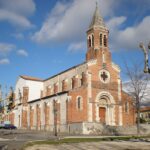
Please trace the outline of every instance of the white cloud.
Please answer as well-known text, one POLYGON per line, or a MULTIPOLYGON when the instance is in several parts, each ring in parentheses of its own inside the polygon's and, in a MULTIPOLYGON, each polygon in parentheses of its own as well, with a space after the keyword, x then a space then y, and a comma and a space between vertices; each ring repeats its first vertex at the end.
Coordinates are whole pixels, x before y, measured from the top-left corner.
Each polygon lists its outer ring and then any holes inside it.
POLYGON ((36 7, 35 6, 34 0, 0 0, 0 21, 7 21, 12 24, 21 27, 25 28, 29 28, 33 26, 30 21, 29 21, 27 17, 31 15, 32 15, 35 10, 36 7))
POLYGON ((27 28, 33 27, 33 26, 27 18, 21 15, 14 13, 4 10, 1 9, 0 12, 0 21, 7 21, 12 24, 20 27, 27 28))
MULTIPOLYGON (((111 48, 117 50, 121 49, 124 50, 131 50, 138 49, 139 42, 143 41, 144 43, 148 44, 148 43, 150 39, 150 29, 149 31, 150 23, 150 16, 146 16, 139 24, 132 26, 126 27, 125 29, 121 30, 119 29, 119 25, 120 25, 126 21, 126 20, 125 16, 124 19, 122 16, 122 19, 120 18, 120 22, 118 21, 118 25, 116 22, 116 25, 110 23, 110 27, 111 31, 110 33, 111 43, 111 48)), ((114 18, 114 20, 112 22, 115 20, 117 21, 119 18, 114 18)))
POLYGON ((18 55, 27 57, 28 55, 27 51, 23 49, 21 49, 17 51, 17 53, 18 55))
POLYGON ((73 43, 69 45, 68 50, 70 52, 75 52, 84 51, 86 47, 86 43, 84 42, 81 42, 77 43, 73 43))
POLYGON ((6 43, 0 43, 0 56, 7 56, 14 48, 15 50, 15 45, 6 43))
POLYGON ((10 63, 9 59, 5 58, 4 59, 0 59, 0 65, 9 64, 10 63))
MULTIPOLYGON (((144 91, 144 96, 142 100, 142 103, 145 103, 150 102, 150 98, 149 100, 150 94, 150 82, 148 79, 147 83, 144 84, 143 82, 144 86, 146 86, 146 88, 143 92, 143 89, 140 93, 141 95, 144 91)), ((130 94, 132 94, 130 93, 135 91, 133 85, 132 87, 132 82, 128 81, 126 82, 124 82, 123 85, 123 90, 128 93, 130 94)), ((141 88, 140 86, 139 88, 141 88)))
POLYGON ((34 1, 35 0, 0 0, 0 8, 3 9, 13 12, 19 14, 17 13, 24 15, 29 15, 33 13, 35 11, 36 7, 34 1))
POLYGON ((114 17, 107 22, 107 26, 110 30, 112 33, 115 29, 115 32, 117 28, 126 21, 127 18, 125 16, 122 16, 118 17, 114 17))
MULTIPOLYGON (((85 33, 88 28, 88 26, 92 17, 93 13, 95 9, 95 4, 96 0, 73 0, 72 3, 57 2, 54 8, 53 8, 45 22, 43 24, 40 30, 35 33, 32 37, 33 40, 39 43, 47 43, 55 41, 59 42, 75 40, 83 40, 83 37, 85 37, 85 33)), ((102 1, 104 0, 98 0, 99 4, 101 8, 102 15, 104 16, 112 14, 114 5, 114 0, 108 0, 102 1)))
MULTIPOLYGON (((49 43, 58 42, 62 43, 64 42, 73 43, 69 46, 68 50, 71 51, 77 51, 74 49, 79 49, 81 48, 77 48, 81 42, 81 41, 85 41, 86 44, 86 30, 87 30, 94 11, 95 9, 95 4, 96 0, 74 0, 67 2, 65 1, 61 2, 57 2, 55 6, 51 11, 49 15, 39 30, 33 34, 31 38, 38 43, 49 43)), ((109 45, 111 50, 127 50, 136 49, 138 48, 138 44, 140 41, 144 41, 147 43, 150 38, 150 32, 149 28, 150 24, 150 16, 145 17, 142 21, 135 25, 130 26, 127 24, 128 20, 127 16, 115 16, 115 11, 116 5, 120 7, 121 7, 121 2, 118 0, 119 1, 113 0, 98 0, 98 2, 100 9, 101 15, 104 19, 106 17, 107 19, 111 17, 111 19, 107 20, 107 24, 108 28, 110 31, 110 41, 109 45)), ((146 3, 142 3, 140 2, 135 5, 142 4, 142 8, 144 7, 146 3)))

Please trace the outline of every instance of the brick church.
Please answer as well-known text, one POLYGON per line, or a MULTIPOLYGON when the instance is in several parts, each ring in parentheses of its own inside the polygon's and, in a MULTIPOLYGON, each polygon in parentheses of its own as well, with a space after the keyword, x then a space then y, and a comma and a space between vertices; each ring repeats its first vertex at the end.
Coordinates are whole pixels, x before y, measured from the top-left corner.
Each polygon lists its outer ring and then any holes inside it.
POLYGON ((91 22, 87 31, 87 49, 86 58, 85 62, 64 71, 47 79, 43 80, 37 78, 26 76, 19 76, 19 77, 16 83, 15 92, 15 107, 10 113, 5 115, 5 120, 9 120, 15 125, 19 128, 27 129, 46 130, 53 132, 55 130, 61 133, 76 133, 89 134, 99 129, 102 125, 115 126, 121 126, 134 125, 135 121, 135 113, 132 98, 122 90, 122 83, 120 77, 120 68, 115 64, 112 61, 111 53, 109 49, 109 44, 108 40, 109 32, 104 22, 102 17, 100 16, 98 7, 97 5, 91 22))

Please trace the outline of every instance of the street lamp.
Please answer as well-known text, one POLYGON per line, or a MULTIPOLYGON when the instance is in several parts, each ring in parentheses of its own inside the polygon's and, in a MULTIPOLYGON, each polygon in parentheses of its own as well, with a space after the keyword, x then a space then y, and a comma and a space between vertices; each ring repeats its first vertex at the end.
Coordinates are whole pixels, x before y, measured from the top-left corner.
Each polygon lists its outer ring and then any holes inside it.
POLYGON ((149 51, 148 51, 149 48, 150 51, 150 43, 149 41, 148 47, 148 49, 146 49, 143 43, 141 42, 139 45, 139 46, 142 50, 144 54, 145 60, 144 73, 150 73, 149 60, 149 51))

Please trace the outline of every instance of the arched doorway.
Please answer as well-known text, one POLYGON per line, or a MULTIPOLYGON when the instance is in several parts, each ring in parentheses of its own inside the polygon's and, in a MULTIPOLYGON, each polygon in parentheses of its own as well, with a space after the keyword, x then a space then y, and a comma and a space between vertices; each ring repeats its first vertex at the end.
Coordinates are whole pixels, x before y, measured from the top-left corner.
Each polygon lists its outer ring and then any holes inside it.
POLYGON ((115 105, 113 97, 109 92, 101 92, 97 95, 96 100, 95 106, 96 108, 96 121, 102 123, 102 124, 111 125, 115 125, 115 105))

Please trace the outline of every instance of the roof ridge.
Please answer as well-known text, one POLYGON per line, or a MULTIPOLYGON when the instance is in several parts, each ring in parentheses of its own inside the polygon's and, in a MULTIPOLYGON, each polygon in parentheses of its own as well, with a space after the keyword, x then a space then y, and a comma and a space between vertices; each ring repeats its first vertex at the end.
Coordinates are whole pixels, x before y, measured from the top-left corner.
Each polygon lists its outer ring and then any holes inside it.
POLYGON ((20 75, 20 77, 26 80, 41 81, 43 81, 43 80, 39 78, 26 75, 20 75))

